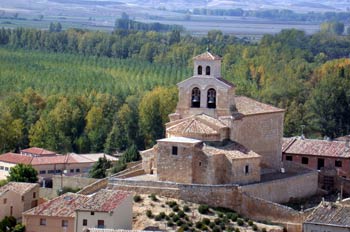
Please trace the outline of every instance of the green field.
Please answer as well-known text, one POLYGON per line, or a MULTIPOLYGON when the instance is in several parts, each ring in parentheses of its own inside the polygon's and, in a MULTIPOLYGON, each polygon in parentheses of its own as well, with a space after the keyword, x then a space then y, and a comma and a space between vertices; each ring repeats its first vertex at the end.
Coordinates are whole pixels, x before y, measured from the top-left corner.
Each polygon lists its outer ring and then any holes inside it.
POLYGON ((132 60, 122 60, 110 58, 82 57, 84 56, 64 54, 58 54, 20 50, 21 51, 0 48, 0 96, 4 96, 12 92, 22 92, 29 87, 46 96, 61 93, 72 95, 86 93, 93 91, 117 95, 122 94, 123 96, 137 93, 154 88, 156 86, 168 86, 173 85, 190 75, 190 70, 168 65, 152 64, 144 61, 132 60))

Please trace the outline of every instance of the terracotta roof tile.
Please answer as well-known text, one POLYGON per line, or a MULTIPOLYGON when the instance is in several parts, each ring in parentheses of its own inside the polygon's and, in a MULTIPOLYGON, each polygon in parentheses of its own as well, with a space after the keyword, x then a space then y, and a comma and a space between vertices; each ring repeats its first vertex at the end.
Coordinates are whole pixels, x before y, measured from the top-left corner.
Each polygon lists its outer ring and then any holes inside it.
POLYGON ((269 113, 279 112, 283 112, 286 110, 275 107, 274 106, 259 102, 253 99, 243 96, 236 96, 235 99, 236 107, 239 113, 241 113, 244 115, 251 115, 269 113))
POLYGON ((350 227, 350 206, 341 204, 342 203, 337 203, 323 202, 308 216, 304 223, 319 224, 329 225, 330 224, 334 226, 349 227, 350 227))
POLYGON ((19 194, 22 195, 31 190, 34 188, 38 187, 39 185, 35 183, 31 183, 13 182, 9 182, 9 183, 1 187, 0 188, 0 195, 5 192, 9 191, 10 190, 19 194))
POLYGON ((350 158, 350 149, 346 147, 346 142, 342 141, 329 141, 325 140, 307 139, 294 138, 293 140, 284 139, 283 152, 286 154, 297 154, 301 155, 322 156, 329 157, 350 158), (285 144, 287 143, 291 143, 287 146, 285 144))
POLYGON ((37 165, 54 164, 62 164, 66 163, 67 156, 65 155, 58 155, 54 156, 45 156, 33 157, 32 162, 31 160, 31 165, 37 165))
POLYGON ((56 155, 56 152, 51 151, 43 149, 44 148, 32 147, 30 148, 29 148, 19 151, 22 153, 27 153, 40 156, 52 155, 56 155))
POLYGON ((227 157, 236 159, 239 158, 258 158, 261 156, 251 150, 236 142, 231 142, 231 143, 227 145, 222 147, 204 146, 202 151, 210 155, 226 155, 227 157))
POLYGON ((33 157, 21 155, 16 153, 7 153, 0 155, 0 161, 8 163, 19 164, 19 163, 26 164, 30 164, 33 158, 33 157))
POLYGON ((210 61, 215 60, 222 60, 222 58, 220 56, 214 55, 211 53, 207 51, 203 53, 194 57, 193 59, 196 60, 210 61))

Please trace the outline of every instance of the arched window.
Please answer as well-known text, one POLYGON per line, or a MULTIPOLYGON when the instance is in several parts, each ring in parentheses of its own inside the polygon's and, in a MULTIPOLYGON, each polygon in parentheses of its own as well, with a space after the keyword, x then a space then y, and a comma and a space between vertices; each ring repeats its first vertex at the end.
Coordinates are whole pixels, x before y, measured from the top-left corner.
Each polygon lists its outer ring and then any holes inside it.
POLYGON ((216 108, 216 93, 215 89, 212 88, 208 90, 207 99, 207 108, 216 108))
POLYGON ((206 66, 206 75, 210 75, 211 70, 210 72, 210 66, 206 66))
POLYGON ((200 75, 202 75, 202 66, 198 66, 197 70, 197 74, 200 75))
POLYGON ((200 106, 200 92, 199 88, 195 87, 196 88, 193 88, 192 92, 191 103, 191 107, 194 108, 199 108, 200 106))

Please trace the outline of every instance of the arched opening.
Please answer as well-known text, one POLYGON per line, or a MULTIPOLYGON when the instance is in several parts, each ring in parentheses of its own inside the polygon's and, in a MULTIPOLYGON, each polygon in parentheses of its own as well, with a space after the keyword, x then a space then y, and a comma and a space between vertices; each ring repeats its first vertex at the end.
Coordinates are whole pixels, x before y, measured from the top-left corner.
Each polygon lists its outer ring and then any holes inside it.
POLYGON ((208 90, 207 99, 207 108, 216 108, 216 90, 212 88, 208 90))
POLYGON ((202 75, 202 66, 198 66, 197 70, 197 74, 200 75, 202 75))
POLYGON ((194 108, 200 108, 200 92, 199 88, 195 87, 196 88, 193 88, 192 92, 191 103, 191 107, 194 108))
POLYGON ((210 75, 211 69, 210 71, 210 66, 206 66, 206 75, 210 75))

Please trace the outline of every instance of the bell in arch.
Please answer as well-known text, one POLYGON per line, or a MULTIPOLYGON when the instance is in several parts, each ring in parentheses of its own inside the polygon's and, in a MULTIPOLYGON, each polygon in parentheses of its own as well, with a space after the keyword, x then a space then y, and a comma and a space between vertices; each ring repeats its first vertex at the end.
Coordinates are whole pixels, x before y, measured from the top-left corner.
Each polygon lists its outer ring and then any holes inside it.
POLYGON ((194 103, 199 102, 199 96, 193 96, 192 102, 196 102, 194 103))

